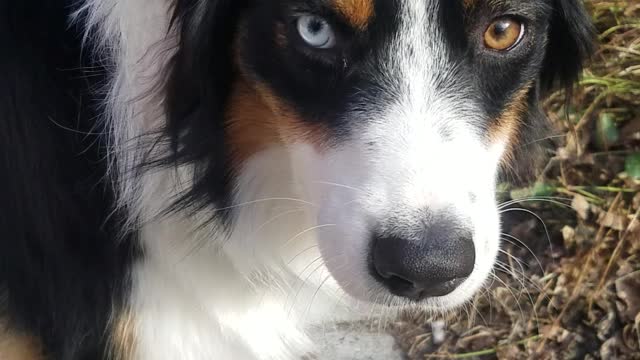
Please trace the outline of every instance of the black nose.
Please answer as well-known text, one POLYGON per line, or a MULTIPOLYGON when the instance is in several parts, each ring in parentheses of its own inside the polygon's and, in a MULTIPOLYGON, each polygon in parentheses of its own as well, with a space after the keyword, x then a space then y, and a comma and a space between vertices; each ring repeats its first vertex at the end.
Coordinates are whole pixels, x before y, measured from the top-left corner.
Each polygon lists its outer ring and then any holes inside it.
POLYGON ((444 296, 455 290, 473 271, 475 260, 475 251, 471 231, 461 231, 459 224, 447 219, 439 219, 415 236, 374 235, 370 259, 371 274, 394 294, 416 301, 431 297, 444 296))

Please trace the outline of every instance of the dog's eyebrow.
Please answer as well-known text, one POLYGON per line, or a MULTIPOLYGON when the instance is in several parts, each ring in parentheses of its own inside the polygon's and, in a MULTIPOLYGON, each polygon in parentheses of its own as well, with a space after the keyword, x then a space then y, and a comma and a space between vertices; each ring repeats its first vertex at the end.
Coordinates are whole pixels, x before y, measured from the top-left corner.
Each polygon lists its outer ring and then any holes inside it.
MULTIPOLYGON (((487 0, 483 1, 477 0, 455 0, 461 2, 465 11, 470 12, 482 7, 487 9, 497 15, 501 15, 501 13, 508 13, 519 14, 523 16, 533 18, 547 16, 549 15, 552 9, 546 1, 509 0, 487 0)), ((453 0, 441 0, 449 2, 453 0)))
POLYGON ((477 0, 463 0, 463 5, 465 9, 471 9, 476 6, 477 0))
POLYGON ((363 31, 368 25, 375 14, 374 5, 374 0, 330 0, 329 5, 340 15, 354 27, 363 31))

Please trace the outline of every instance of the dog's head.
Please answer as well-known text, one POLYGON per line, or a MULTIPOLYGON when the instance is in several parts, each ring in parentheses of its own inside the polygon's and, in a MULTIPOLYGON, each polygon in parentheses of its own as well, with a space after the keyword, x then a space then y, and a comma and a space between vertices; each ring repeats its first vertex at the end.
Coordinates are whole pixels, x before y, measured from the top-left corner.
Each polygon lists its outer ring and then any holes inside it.
MULTIPOLYGON (((195 164, 194 185, 187 198, 225 208, 231 229, 250 226, 260 227, 280 216, 281 226, 287 227, 286 207, 273 212, 274 218, 238 217, 248 203, 293 197, 312 208, 316 244, 325 266, 340 287, 358 299, 390 303, 412 300, 436 309, 451 308, 469 299, 487 280, 499 248, 500 222, 495 196, 496 179, 501 170, 522 161, 523 147, 538 122, 544 121, 538 106, 539 94, 557 83, 568 84, 576 78, 590 47, 591 26, 579 0, 502 1, 446 0, 216 0, 177 0, 174 25, 179 29, 180 44, 172 65, 168 89, 168 131, 174 140, 177 159, 195 164)), ((258 233, 251 242, 267 241, 258 233)), ((296 232, 282 240, 295 242, 296 232)))

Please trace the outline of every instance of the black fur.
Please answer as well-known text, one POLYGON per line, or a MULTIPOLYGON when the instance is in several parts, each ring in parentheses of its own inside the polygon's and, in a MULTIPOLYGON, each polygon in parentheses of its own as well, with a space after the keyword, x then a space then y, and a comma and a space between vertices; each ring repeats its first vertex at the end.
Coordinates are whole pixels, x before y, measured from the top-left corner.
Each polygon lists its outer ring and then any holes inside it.
MULTIPOLYGON (((166 88, 167 100, 166 104, 167 122, 165 131, 172 144, 173 153, 162 161, 169 166, 186 163, 195 163, 194 186, 176 205, 177 209, 187 207, 198 209, 211 203, 223 208, 229 205, 231 170, 225 136, 224 112, 234 77, 232 45, 237 28, 236 19, 247 1, 241 0, 215 0, 207 4, 205 14, 198 14, 198 0, 177 0, 174 11, 173 26, 183 35, 176 54, 172 60, 166 88)), ((217 215, 224 218, 227 211, 220 211, 217 215)))
POLYGON ((105 178, 104 147, 105 140, 96 122, 96 95, 92 92, 102 77, 100 68, 81 68, 91 65, 81 52, 78 30, 67 23, 71 2, 47 0, 2 0, 0 5, 0 291, 8 295, 5 311, 12 328, 32 334, 42 341, 49 359, 98 359, 104 357, 108 318, 113 308, 117 309, 126 289, 125 273, 135 251, 131 241, 114 242, 118 232, 118 214, 112 214, 113 194, 105 178))
POLYGON ((586 11, 581 0, 553 0, 553 14, 550 24, 545 60, 541 78, 542 90, 549 90, 556 86, 570 88, 578 78, 585 62, 591 55, 595 46, 594 37, 595 31, 589 15, 586 11))

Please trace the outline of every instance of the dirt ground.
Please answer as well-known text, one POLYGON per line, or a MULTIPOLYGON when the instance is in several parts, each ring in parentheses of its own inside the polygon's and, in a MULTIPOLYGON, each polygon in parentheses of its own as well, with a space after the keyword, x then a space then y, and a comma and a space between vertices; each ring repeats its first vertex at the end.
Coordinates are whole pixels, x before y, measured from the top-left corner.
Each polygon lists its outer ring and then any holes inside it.
POLYGON ((443 335, 434 336, 432 324, 435 319, 422 314, 408 314, 390 328, 404 354, 410 359, 452 358, 457 359, 640 359, 640 17, 640 1, 592 1, 585 1, 593 16, 599 36, 599 49, 566 107, 566 94, 560 91, 551 95, 543 104, 555 128, 549 149, 550 160, 542 170, 535 185, 528 188, 515 188, 507 184, 502 185, 505 216, 505 230, 500 261, 494 273, 492 285, 462 312, 444 318, 443 335))

